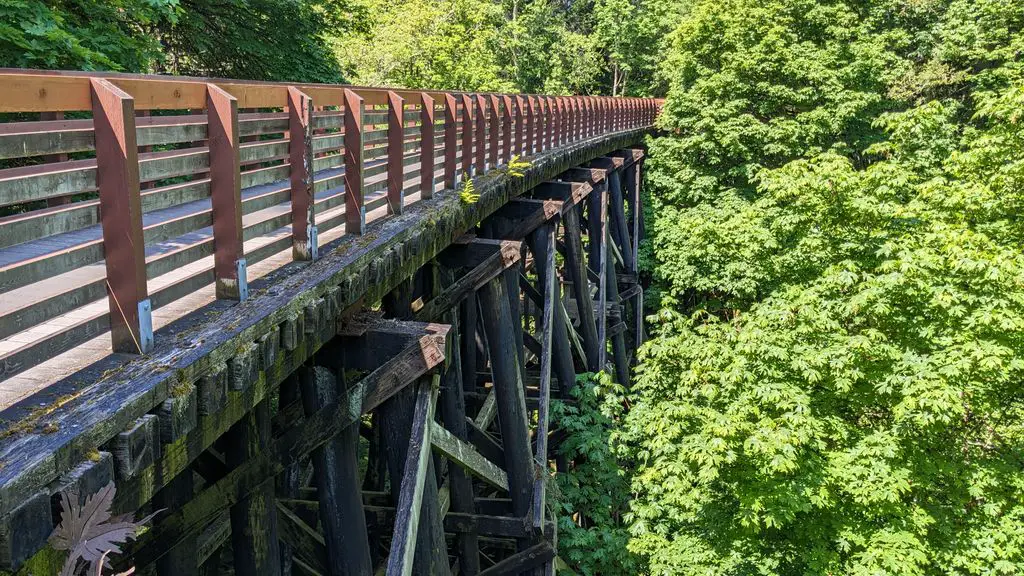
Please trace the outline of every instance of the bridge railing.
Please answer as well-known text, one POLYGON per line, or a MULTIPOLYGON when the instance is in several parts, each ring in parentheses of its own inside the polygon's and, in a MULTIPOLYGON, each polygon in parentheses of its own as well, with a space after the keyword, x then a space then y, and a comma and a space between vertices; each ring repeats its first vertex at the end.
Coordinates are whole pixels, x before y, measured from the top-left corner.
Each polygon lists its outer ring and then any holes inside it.
POLYGON ((661 103, 654 99, 419 91, 333 85, 268 83, 197 78, 4 70, 0 71, 0 215, 0 283, 0 382, 109 330, 114 352, 147 353, 153 346, 154 312, 213 285, 216 299, 244 300, 256 264, 316 259, 319 244, 343 234, 362 234, 368 221, 401 213, 405 205, 507 164, 512 160, 611 133, 651 126, 661 103))

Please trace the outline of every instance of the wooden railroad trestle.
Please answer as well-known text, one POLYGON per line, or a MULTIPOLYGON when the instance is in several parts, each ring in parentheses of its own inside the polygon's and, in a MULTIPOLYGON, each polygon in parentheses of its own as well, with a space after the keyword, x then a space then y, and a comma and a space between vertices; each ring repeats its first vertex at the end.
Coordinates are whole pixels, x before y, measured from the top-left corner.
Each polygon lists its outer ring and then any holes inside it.
MULTIPOLYGON (((115 375, 132 386, 91 386, 64 406, 10 429, 0 443, 0 568, 40 574, 56 565, 44 542, 58 519, 53 506, 60 494, 74 491, 83 499, 113 481, 117 487, 115 512, 160 511, 150 528, 115 561, 142 574, 374 574, 553 574, 557 553, 557 525, 546 494, 554 471, 570 465, 556 453, 561 433, 550 428, 551 399, 568 401, 578 373, 606 370, 624 384, 644 335, 637 258, 643 223, 640 195, 643 151, 632 148, 647 127, 622 131, 602 142, 597 130, 583 123, 574 128, 593 138, 533 157, 524 178, 495 173, 481 180, 479 202, 467 204, 444 193, 405 214, 399 198, 388 208, 397 218, 368 232, 357 250, 336 248, 306 271, 273 273, 250 287, 264 294, 223 314, 221 330, 207 322, 171 335, 180 343, 172 353, 131 364, 115 375)), ((556 141, 571 115, 563 111, 577 101, 554 99, 547 110, 560 120, 548 128, 556 141)), ((461 157, 482 172, 487 167, 480 147, 461 157)), ((498 130, 487 131, 480 115, 475 129, 496 147, 498 130)), ((508 99, 502 109, 510 114, 533 105, 508 99)), ((295 238, 296 251, 315 249, 295 238)), ((288 93, 302 110, 301 93, 288 93)), ((293 171, 293 188, 305 185, 293 171)), ((218 283, 218 292, 240 287, 218 283)))

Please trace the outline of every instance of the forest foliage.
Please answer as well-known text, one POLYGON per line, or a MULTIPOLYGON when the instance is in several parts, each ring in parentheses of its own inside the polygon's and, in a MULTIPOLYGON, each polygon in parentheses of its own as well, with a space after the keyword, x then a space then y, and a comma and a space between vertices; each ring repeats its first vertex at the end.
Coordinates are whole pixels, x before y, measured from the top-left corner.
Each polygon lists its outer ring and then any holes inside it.
POLYGON ((609 441, 633 476, 629 547, 653 574, 1019 574, 1024 568, 1024 257, 1024 4, 999 0, 697 0, 673 33, 663 72, 671 85, 660 126, 666 134, 651 141, 647 177, 653 234, 647 263, 661 289, 655 337, 641 352, 638 380, 630 394, 631 409, 609 441))
POLYGON ((570 433, 559 452, 577 465, 557 480, 561 555, 579 574, 824 575, 991 575, 1024 573, 1024 41, 1024 3, 1006 0, 355 0, 8 0, 0 4, 0 66, 193 74, 270 80, 333 81, 426 88, 668 96, 644 169, 649 239, 642 248, 652 339, 640 352, 635 384, 625 389, 601 374, 582 378, 574 401, 558 406, 555 421, 570 433))

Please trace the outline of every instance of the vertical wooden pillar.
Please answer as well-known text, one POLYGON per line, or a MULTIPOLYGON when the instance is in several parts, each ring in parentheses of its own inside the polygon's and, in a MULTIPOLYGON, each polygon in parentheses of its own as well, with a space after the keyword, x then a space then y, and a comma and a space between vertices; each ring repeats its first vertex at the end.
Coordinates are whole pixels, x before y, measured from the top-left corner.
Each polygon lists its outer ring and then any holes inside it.
POLYGON ((90 81, 94 124, 100 208, 108 292, 112 347, 115 352, 145 354, 153 349, 152 308, 148 298, 139 178, 138 152, 133 97, 106 80, 93 77, 90 81))
MULTIPOLYGON (((355 576, 372 573, 373 567, 368 540, 358 475, 359 422, 349 426, 311 453, 319 504, 318 511, 326 545, 328 576, 355 576)), ((303 408, 307 418, 325 406, 338 402, 339 396, 339 384, 334 374, 325 367, 302 367, 299 373, 302 389, 303 408)))
POLYGON ((595 372, 600 371, 599 356, 599 344, 597 326, 594 311, 593 300, 590 294, 590 283, 586 269, 587 264, 584 256, 581 235, 581 224, 579 214, 579 207, 574 207, 563 213, 565 237, 566 257, 566 264, 573 287, 573 293, 576 301, 588 371, 595 372))
POLYGON ((245 300, 248 295, 243 243, 239 136, 237 99, 213 84, 207 84, 207 105, 212 223, 214 238, 214 264, 216 297, 220 299, 245 300))
POLYGON ((404 202, 404 99, 393 91, 388 91, 387 176, 387 190, 388 214, 402 214, 404 202))
POLYGON ((608 178, 602 181, 600 188, 593 190, 588 199, 589 203, 588 212, 589 255, 588 264, 598 275, 598 300, 597 305, 598 339, 600 343, 598 351, 598 364, 602 370, 606 366, 607 321, 607 287, 608 283, 606 262, 608 258, 607 239, 607 216, 608 178))
POLYGON ((477 339, 478 317, 478 306, 475 292, 471 292, 460 304, 460 324, 461 328, 459 341, 460 345, 461 371, 465 391, 474 392, 476 388, 477 358, 478 354, 477 339))
POLYGON ((314 260, 317 256, 317 238, 314 215, 312 131, 313 100, 295 87, 288 87, 290 172, 293 252, 293 260, 314 260))
POLYGON ((476 95, 476 133, 475 166, 476 174, 483 174, 487 168, 486 160, 487 140, 487 97, 483 95, 476 95))
MULTIPOLYGON (((232 506, 230 512, 232 546, 236 573, 257 576, 278 576, 280 572, 280 556, 273 480, 268 481, 232 506)), ((233 468, 241 465, 251 458, 255 458, 268 449, 271 441, 270 400, 266 399, 258 404, 230 429, 225 438, 227 445, 225 453, 228 466, 233 468)))
MULTIPOLYGON (((300 492, 302 467, 299 462, 293 462, 280 473, 275 482, 275 494, 278 499, 298 499, 300 492)), ((291 373, 281 385, 279 391, 279 409, 287 407, 296 402, 301 402, 299 373, 291 373)), ((281 576, 292 576, 294 565, 294 553, 290 545, 280 542, 281 564, 281 576)))
POLYGON ((631 235, 626 224, 625 211, 625 201, 622 186, 623 174, 618 170, 608 172, 610 193, 611 215, 613 223, 614 237, 621 250, 625 269, 631 272, 635 272, 635 257, 632 247, 631 235))
MULTIPOLYGON (((445 363, 440 394, 441 416, 446 428, 456 437, 465 441, 469 441, 466 419, 463 378, 470 378, 476 381, 475 366, 472 373, 464 375, 462 371, 464 364, 461 354, 461 344, 458 308, 445 313, 441 320, 451 325, 451 334, 454 341, 450 348, 450 356, 445 363)), ((449 466, 451 503, 452 510, 459 513, 474 514, 475 510, 472 479, 468 475, 465 470, 458 466, 449 466)), ((460 563, 460 572, 466 574, 477 574, 480 570, 478 537, 474 530, 457 534, 460 563)), ((447 286, 454 282, 454 273, 447 269, 444 273, 447 286)))
POLYGON ((489 95, 490 110, 489 117, 489 150, 490 167, 495 168, 502 163, 499 148, 499 138, 501 131, 502 118, 503 114, 500 108, 500 98, 496 95, 489 95))
MULTIPOLYGON (((198 572, 197 536, 193 534, 180 541, 156 561, 156 573, 160 576, 177 576, 183 574, 194 574, 198 572)), ((176 510, 188 503, 194 497, 194 488, 193 473, 191 468, 186 468, 165 484, 153 499, 154 506, 171 510, 176 510)))
POLYGON ((444 186, 448 189, 454 189, 457 181, 457 165, 458 144, 457 140, 458 132, 458 117, 457 100, 454 94, 445 93, 445 135, 444 140, 445 144, 444 161, 444 186))
POLYGON ((363 109, 364 101, 356 92, 350 89, 344 89, 345 110, 344 123, 344 142, 345 148, 344 163, 345 171, 344 180, 346 192, 345 202, 346 212, 346 233, 353 234, 360 234, 364 232, 366 219, 363 192, 363 109))
POLYGON ((421 198, 426 199, 432 197, 435 187, 435 103, 433 98, 426 93, 421 93, 421 112, 420 116, 421 124, 421 153, 420 182, 421 198))
POLYGON ((533 485, 533 472, 524 389, 519 360, 515 350, 514 331, 518 318, 513 318, 509 308, 504 279, 500 276, 488 282, 479 292, 479 301, 490 359, 509 484, 509 489, 514 515, 525 518, 531 507, 533 485))
MULTIPOLYGON (((554 372, 558 379, 563 397, 568 397, 568 391, 575 385, 575 370, 566 325, 566 319, 561 301, 561 291, 555 270, 555 232, 557 225, 555 221, 551 221, 532 232, 528 240, 535 259, 539 280, 539 291, 544 299, 544 314, 548 314, 547 303, 549 298, 553 301, 550 336, 551 356, 554 372)), ((545 344, 549 334, 543 334, 542 348, 545 344)), ((547 332, 547 324, 542 324, 547 332)), ((545 459, 539 462, 546 463, 546 452, 545 459)), ((542 365, 542 375, 545 369, 542 365)), ((549 373, 552 366, 548 366, 549 373)))

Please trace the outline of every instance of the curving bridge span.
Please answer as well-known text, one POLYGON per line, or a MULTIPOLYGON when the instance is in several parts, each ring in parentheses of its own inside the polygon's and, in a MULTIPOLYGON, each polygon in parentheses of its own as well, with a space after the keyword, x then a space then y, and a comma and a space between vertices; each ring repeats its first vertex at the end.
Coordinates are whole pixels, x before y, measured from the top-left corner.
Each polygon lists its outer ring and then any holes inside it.
POLYGON ((643 222, 641 199, 643 137, 651 130, 661 102, 643 99, 457 93, 176 77, 0 70, 0 494, 0 570, 24 574, 58 574, 67 557, 67 543, 49 538, 65 519, 64 507, 86 514, 113 491, 112 513, 153 517, 138 538, 113 557, 113 568, 157 575, 552 574, 558 561, 557 528, 547 487, 555 472, 573 466, 556 449, 565 435, 549 422, 552 398, 571 403, 576 374, 604 370, 626 384, 636 348, 643 341, 642 292, 636 267, 643 222))

